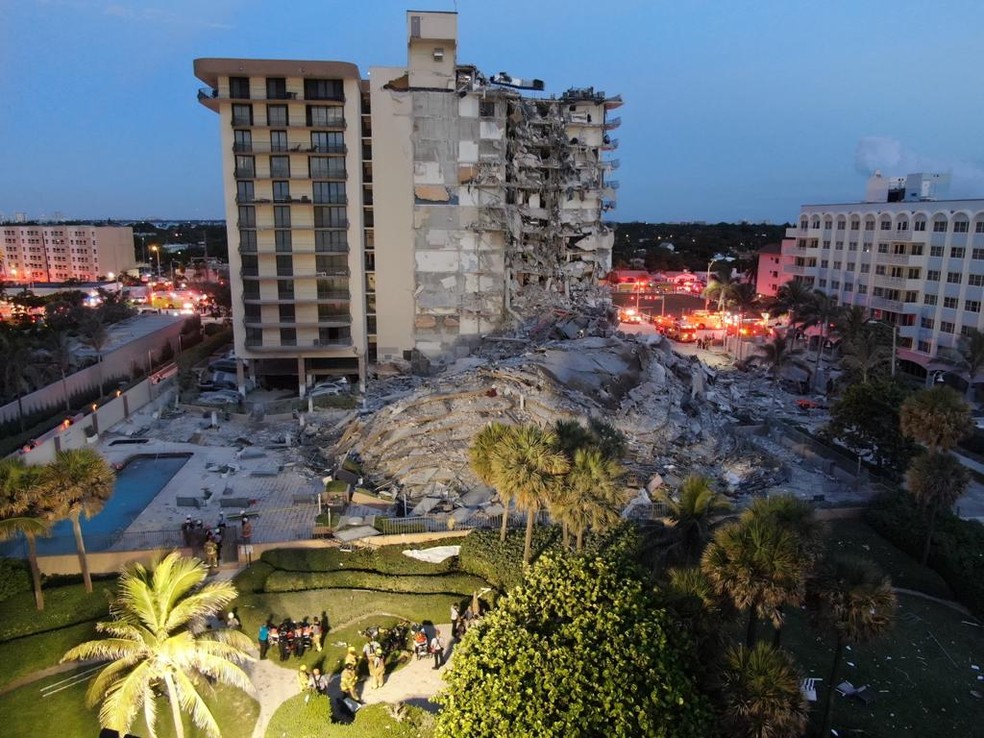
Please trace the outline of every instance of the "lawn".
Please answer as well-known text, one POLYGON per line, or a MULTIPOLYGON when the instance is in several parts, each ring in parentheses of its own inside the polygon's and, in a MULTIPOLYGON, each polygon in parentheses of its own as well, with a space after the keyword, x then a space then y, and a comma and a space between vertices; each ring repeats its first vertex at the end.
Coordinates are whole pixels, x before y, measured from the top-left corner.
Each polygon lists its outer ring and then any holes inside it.
POLYGON ((35 635, 20 638, 0 644, 0 688, 25 675, 56 665, 65 653, 79 643, 96 637, 94 620, 35 635))
POLYGON ((306 703, 302 694, 285 701, 272 717, 266 732, 266 738, 362 738, 380 736, 391 738, 425 738, 433 734, 433 718, 422 710, 414 708, 399 721, 393 718, 387 705, 371 705, 359 710, 351 724, 330 723, 330 707, 327 698, 314 699, 306 703))
MULTIPOLYGON (((842 735, 894 736, 915 738, 933 734, 945 724, 947 734, 958 736, 979 735, 983 701, 970 692, 984 693, 984 682, 977 678, 984 675, 984 629, 962 623, 965 618, 950 608, 912 596, 901 595, 894 628, 883 639, 845 651, 838 679, 850 681, 855 686, 870 685, 878 695, 871 705, 834 695, 832 726, 842 735)), ((821 685, 825 690, 833 653, 833 643, 809 627, 803 612, 791 612, 783 635, 783 645, 793 653, 805 676, 823 678, 821 685)), ((823 699, 823 689, 818 689, 818 699, 823 699)), ((818 718, 819 709, 814 709, 814 719, 818 718)))

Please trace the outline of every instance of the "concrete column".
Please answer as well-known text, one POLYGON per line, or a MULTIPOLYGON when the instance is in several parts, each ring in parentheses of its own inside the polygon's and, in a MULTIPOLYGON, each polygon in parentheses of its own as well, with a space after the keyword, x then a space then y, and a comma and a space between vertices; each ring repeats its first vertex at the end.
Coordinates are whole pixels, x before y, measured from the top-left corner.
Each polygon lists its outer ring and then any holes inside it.
POLYGON ((304 357, 298 357, 297 362, 298 366, 297 371, 298 377, 299 393, 299 397, 303 398, 306 393, 306 363, 304 357))
POLYGON ((236 369, 238 390, 240 394, 245 397, 246 393, 245 378, 245 370, 243 360, 237 358, 236 363, 236 369))

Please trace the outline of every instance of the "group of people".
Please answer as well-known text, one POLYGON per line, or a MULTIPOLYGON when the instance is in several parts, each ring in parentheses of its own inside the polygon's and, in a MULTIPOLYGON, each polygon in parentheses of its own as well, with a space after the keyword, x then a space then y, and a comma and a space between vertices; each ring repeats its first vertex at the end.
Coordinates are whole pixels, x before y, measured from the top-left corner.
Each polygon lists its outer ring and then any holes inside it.
POLYGON ((296 621, 286 618, 278 625, 269 620, 260 626, 258 634, 258 641, 261 660, 266 658, 266 654, 271 648, 279 654, 279 660, 285 663, 292 655, 299 658, 312 648, 320 653, 322 649, 325 626, 320 617, 307 617, 300 621, 296 621))
POLYGON ((479 614, 474 612, 472 605, 468 605, 462 615, 456 602, 450 607, 450 618, 452 633, 452 638, 457 639, 461 638, 467 631, 478 620, 479 614))
MULTIPOLYGON (((181 529, 184 546, 192 549, 192 555, 203 560, 209 569, 218 568, 220 561, 235 558, 234 550, 223 551, 223 544, 228 541, 228 549, 234 545, 235 531, 228 531, 224 513, 220 512, 217 523, 212 527, 206 527, 201 519, 194 520, 188 515, 182 525, 181 529)), ((253 551, 252 540, 253 527, 250 518, 244 515, 241 520, 240 549, 247 564, 251 564, 253 551)))

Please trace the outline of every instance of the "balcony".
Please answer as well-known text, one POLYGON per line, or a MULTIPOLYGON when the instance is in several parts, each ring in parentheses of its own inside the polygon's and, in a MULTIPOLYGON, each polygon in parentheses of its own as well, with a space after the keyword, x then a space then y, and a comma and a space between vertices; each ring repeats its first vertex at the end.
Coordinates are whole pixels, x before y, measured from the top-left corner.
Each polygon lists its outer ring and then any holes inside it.
POLYGON ((797 265, 793 264, 791 265, 785 265, 783 269, 784 273, 800 276, 813 276, 817 270, 816 266, 797 265))
POLYGON ((607 151, 617 150, 620 141, 607 135, 603 137, 603 141, 601 149, 607 151))
POLYGON ((320 349, 329 349, 350 348, 353 344, 350 338, 331 340, 310 340, 287 345, 273 345, 247 341, 244 348, 255 353, 284 354, 301 354, 320 349))
POLYGON ((867 299, 867 305, 871 308, 895 312, 902 312, 905 305, 902 301, 869 295, 867 299))
POLYGON ((604 101, 604 106, 606 110, 615 109, 621 106, 623 103, 621 95, 613 95, 615 96, 607 97, 604 101))
POLYGON ((244 319, 243 324, 248 328, 273 329, 286 328, 313 329, 335 327, 341 328, 351 325, 351 318, 347 313, 343 315, 333 316, 315 321, 282 321, 278 319, 268 320, 244 319))
POLYGON ((300 296, 292 298, 249 296, 245 296, 241 299, 244 304, 275 305, 312 304, 331 302, 346 302, 350 300, 350 295, 348 291, 336 291, 320 292, 316 297, 312 296, 300 296))
POLYGON ((877 254, 877 262, 881 264, 899 266, 906 266, 911 262, 909 260, 921 258, 906 254, 895 254, 890 253, 886 254, 877 254))
POLYGON ((907 280, 903 277, 895 277, 887 275, 882 275, 876 274, 873 278, 873 283, 876 285, 896 289, 904 289, 907 284, 907 280))
POLYGON ((613 117, 615 118, 606 119, 603 126, 605 130, 612 130, 619 127, 621 124, 621 117, 613 117))
POLYGON ((600 162, 601 166, 605 169, 610 171, 617 170, 620 166, 620 159, 611 159, 609 160, 605 160, 600 162))
POLYGON ((805 233, 805 229, 801 230, 798 226, 794 226, 786 229, 785 234, 785 238, 796 238, 805 233))
POLYGON ((607 180, 604 184, 605 188, 614 190, 618 190, 620 186, 620 182, 617 180, 607 180))

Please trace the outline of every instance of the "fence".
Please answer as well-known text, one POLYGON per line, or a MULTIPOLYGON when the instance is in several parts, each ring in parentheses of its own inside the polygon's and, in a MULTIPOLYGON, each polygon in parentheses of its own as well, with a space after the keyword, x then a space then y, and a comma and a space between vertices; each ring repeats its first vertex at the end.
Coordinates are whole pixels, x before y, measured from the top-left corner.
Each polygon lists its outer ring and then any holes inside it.
MULTIPOLYGON (((147 551, 180 547, 184 545, 180 529, 129 532, 124 529, 110 533, 93 533, 85 532, 83 522, 83 535, 87 552, 93 554, 112 551, 147 551)), ((56 556, 76 553, 76 543, 73 535, 66 534, 37 539, 37 552, 39 556, 56 556)), ((0 556, 22 558, 27 558, 27 544, 21 536, 0 544, 0 556)))
MULTIPOLYGON (((493 515, 475 514, 459 522, 453 515, 438 517, 419 516, 395 518, 376 517, 374 527, 385 535, 424 533, 484 529, 500 529, 502 522, 502 515, 493 515)), ((509 513, 507 524, 508 529, 524 527, 526 523, 526 513, 509 513)), ((540 522, 546 519, 546 515, 542 512, 539 516, 540 522)))

